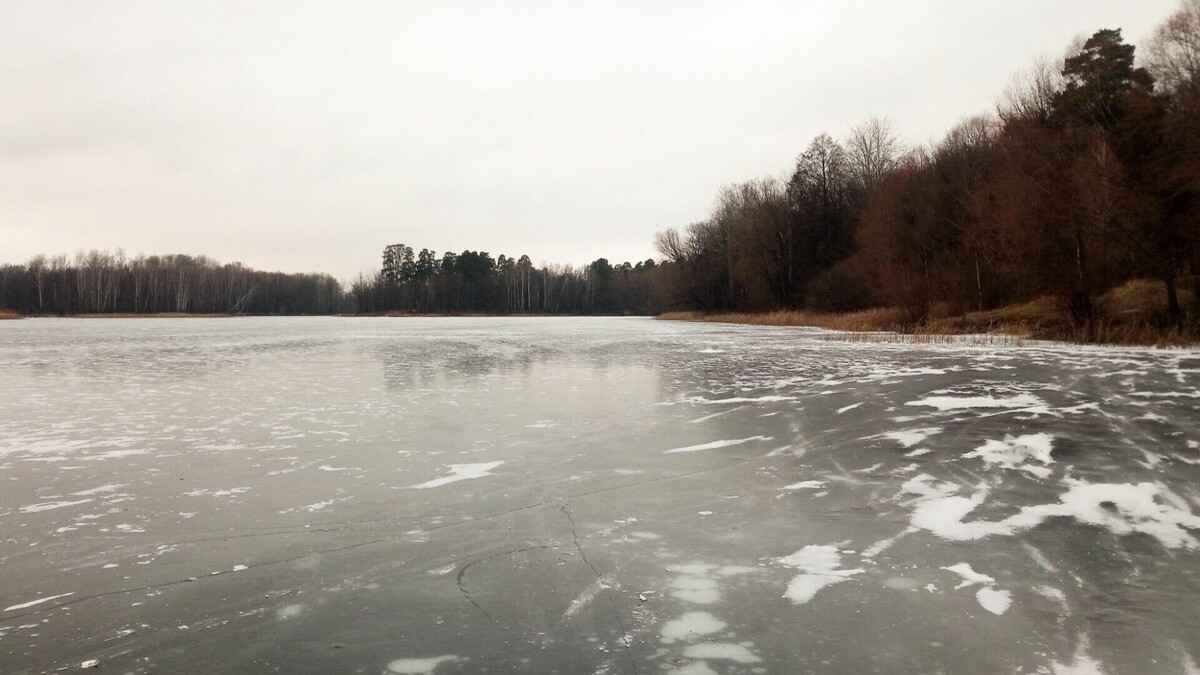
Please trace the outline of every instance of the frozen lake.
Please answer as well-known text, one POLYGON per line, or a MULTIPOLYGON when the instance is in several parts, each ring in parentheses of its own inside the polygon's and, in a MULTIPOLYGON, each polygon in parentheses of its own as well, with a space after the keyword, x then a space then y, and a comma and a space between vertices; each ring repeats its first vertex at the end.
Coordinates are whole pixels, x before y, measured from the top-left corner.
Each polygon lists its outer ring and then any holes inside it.
POLYGON ((0 673, 50 672, 96 659, 104 672, 536 673, 1200 673, 1200 352, 1056 347, 910 346, 829 341, 816 331, 614 319, 265 319, 33 320, 0 324, 0 673))

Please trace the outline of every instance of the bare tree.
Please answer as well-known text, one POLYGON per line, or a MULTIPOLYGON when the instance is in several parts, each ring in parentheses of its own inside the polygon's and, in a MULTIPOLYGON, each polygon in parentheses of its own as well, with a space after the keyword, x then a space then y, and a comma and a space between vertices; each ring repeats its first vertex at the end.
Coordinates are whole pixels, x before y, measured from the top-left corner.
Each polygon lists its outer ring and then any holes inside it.
POLYGON ((997 106, 997 114, 1004 123, 1011 123, 1020 120, 1030 120, 1040 122, 1049 121, 1053 109, 1055 100, 1063 88, 1063 78, 1061 72, 1061 64, 1041 56, 1030 67, 1016 74, 1005 89, 997 106))
POLYGON ((893 123, 890 119, 873 116, 852 128, 844 144, 849 170, 861 188, 868 190, 874 189, 893 171, 898 167, 900 159, 904 152, 904 145, 900 139, 893 123))
POLYGON ((1147 48, 1146 68, 1153 75, 1159 89, 1169 94, 1177 94, 1181 89, 1200 86, 1196 79, 1200 71, 1200 0, 1183 0, 1182 7, 1157 29, 1147 48))

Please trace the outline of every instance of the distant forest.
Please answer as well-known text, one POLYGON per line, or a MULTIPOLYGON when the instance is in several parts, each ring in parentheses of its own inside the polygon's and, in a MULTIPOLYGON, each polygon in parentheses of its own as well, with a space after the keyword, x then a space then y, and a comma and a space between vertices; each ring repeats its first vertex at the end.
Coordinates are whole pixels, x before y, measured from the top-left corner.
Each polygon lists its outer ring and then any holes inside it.
POLYGON ((1190 294, 1200 295, 1197 252, 1200 235, 1200 0, 1189 0, 1159 28, 1140 62, 1118 30, 1102 30, 1071 47, 1061 62, 1040 62, 1014 80, 994 113, 967 118, 929 147, 905 148, 889 120, 873 118, 855 127, 841 142, 823 133, 811 142, 787 178, 755 180, 723 188, 709 219, 657 235, 663 304, 671 309, 757 311, 793 307, 828 312, 883 306, 904 308, 910 322, 922 323, 936 308, 946 314, 988 309, 1048 296, 1057 297, 1074 319, 1087 321, 1099 311, 1095 300, 1107 290, 1137 276, 1162 280, 1167 298, 1163 316, 1172 323, 1181 322, 1180 281, 1190 294))
POLYGON ((379 271, 360 275, 345 288, 329 275, 268 273, 184 255, 137 257, 95 251, 0 267, 0 308, 31 314, 187 312, 248 314, 419 313, 645 314, 673 310, 709 312, 789 309, 840 312, 877 307, 899 307, 914 326, 933 316, 991 309, 1047 297, 1056 298, 1073 321, 1088 322, 1104 311, 1096 299, 1133 278, 1156 278, 1165 290, 1164 323, 1200 322, 1186 315, 1183 296, 1200 297, 1200 0, 1188 0, 1159 28, 1140 56, 1118 30, 1101 30, 1071 46, 1059 61, 1040 61, 1016 77, 993 112, 967 118, 929 146, 906 147, 890 120, 870 117, 839 140, 823 133, 810 142, 786 177, 754 180, 722 188, 709 218, 655 235, 661 261, 613 264, 602 257, 584 267, 534 266, 529 258, 470 251, 440 254, 399 244, 385 246, 379 271))
POLYGON ((448 252, 440 256, 426 248, 415 254, 412 248, 401 243, 385 247, 380 271, 370 276, 359 275, 350 288, 354 306, 361 312, 402 311, 420 313, 453 313, 468 312, 558 314, 647 314, 652 312, 656 263, 652 259, 634 264, 626 262, 614 266, 605 258, 598 259, 584 267, 559 266, 535 267, 528 256, 510 257, 502 254, 494 259, 487 252, 465 251, 459 254, 448 252))
POLYGON ((92 251, 74 256, 36 257, 26 265, 0 265, 0 308, 27 314, 167 313, 294 314, 332 314, 345 308, 345 293, 338 281, 327 274, 291 274, 255 271, 238 263, 221 264, 204 257, 177 255, 127 257, 121 252, 92 251))

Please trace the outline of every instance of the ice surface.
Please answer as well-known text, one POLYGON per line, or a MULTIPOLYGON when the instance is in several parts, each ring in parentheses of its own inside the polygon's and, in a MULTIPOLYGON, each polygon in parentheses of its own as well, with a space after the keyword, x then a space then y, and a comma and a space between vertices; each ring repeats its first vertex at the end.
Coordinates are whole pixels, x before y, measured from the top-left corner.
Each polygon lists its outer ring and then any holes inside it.
POLYGON ((0 671, 55 672, 100 657, 104 672, 187 672, 199 663, 212 672, 470 672, 655 673, 1191 672, 1200 649, 1194 570, 1200 569, 1200 352, 1037 345, 998 348, 959 343, 928 345, 829 341, 823 332, 630 319, 235 318, 109 322, 41 319, 0 323, 0 671))

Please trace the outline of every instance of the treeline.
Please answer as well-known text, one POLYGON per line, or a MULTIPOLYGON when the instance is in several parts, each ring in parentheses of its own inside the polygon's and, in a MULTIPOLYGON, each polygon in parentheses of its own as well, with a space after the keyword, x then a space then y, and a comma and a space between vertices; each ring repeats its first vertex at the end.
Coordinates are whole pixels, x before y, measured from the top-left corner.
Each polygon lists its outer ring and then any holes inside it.
POLYGON ((1186 0, 1181 9, 1159 28, 1140 63, 1119 30, 1100 30, 1056 63, 1041 62, 1015 79, 994 113, 967 118, 934 145, 907 149, 889 121, 873 118, 854 128, 844 140, 819 135, 799 157, 789 177, 736 184, 721 191, 709 219, 657 235, 665 303, 676 309, 753 311, 784 308, 843 311, 879 306, 903 307, 913 323, 925 321, 935 309, 962 313, 1055 295, 1074 320, 1089 322, 1098 312, 1097 297, 1133 277, 1158 278, 1166 289, 1164 320, 1181 323, 1180 280, 1196 294, 1200 232, 1200 0, 1186 0))
POLYGON ((648 314, 656 309, 652 296, 652 281, 657 264, 652 260, 614 265, 602 257, 582 268, 555 265, 535 267, 528 256, 510 257, 502 254, 495 258, 486 252, 466 250, 461 253, 446 252, 440 256, 427 248, 417 252, 404 244, 392 244, 384 248, 380 270, 370 275, 360 274, 351 284, 351 295, 357 311, 367 313, 388 312, 437 313, 648 314))
POLYGON ((252 270, 238 263, 221 264, 202 256, 175 255, 126 257, 122 252, 89 251, 74 256, 36 257, 25 265, 0 265, 0 307, 25 314, 56 315, 104 313, 216 313, 267 315, 310 314, 330 314, 348 309, 346 295, 338 281, 326 274, 290 274, 252 270))

